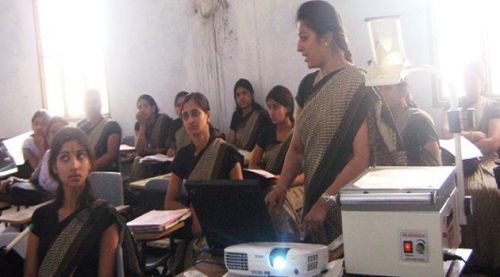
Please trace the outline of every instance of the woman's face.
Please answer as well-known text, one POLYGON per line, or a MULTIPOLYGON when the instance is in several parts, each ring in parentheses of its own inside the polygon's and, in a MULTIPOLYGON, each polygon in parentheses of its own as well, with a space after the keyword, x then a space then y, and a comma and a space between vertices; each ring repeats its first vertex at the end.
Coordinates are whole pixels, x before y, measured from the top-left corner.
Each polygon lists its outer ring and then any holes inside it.
POLYGON ((467 69, 464 74, 464 87, 465 91, 468 96, 476 97, 480 95, 482 91, 484 86, 484 82, 483 79, 479 73, 474 71, 470 69, 467 69))
POLYGON ((193 99, 184 104, 182 111, 182 118, 184 126, 187 131, 192 137, 197 136, 202 134, 209 135, 209 128, 210 112, 204 112, 197 104, 193 99))
POLYGON ((288 111, 286 107, 280 104, 274 100, 269 98, 266 102, 267 107, 270 118, 273 124, 278 124, 283 122, 287 120, 288 116, 287 115, 288 111))
POLYGON ((309 68, 320 68, 324 63, 324 56, 327 51, 331 51, 328 45, 327 45, 319 39, 317 34, 313 30, 306 26, 303 21, 299 21, 298 24, 299 34, 299 38, 297 46, 297 51, 301 53, 304 58, 309 68))
POLYGON ((179 118, 181 117, 181 112, 182 104, 185 98, 186 97, 179 97, 176 102, 175 105, 175 109, 176 113, 179 118))
POLYGON ((147 101, 143 99, 142 99, 137 102, 137 107, 138 113, 142 114, 143 118, 147 120, 152 118, 154 115, 156 111, 156 108, 147 101))
POLYGON ((52 141, 55 136, 60 130, 66 126, 67 125, 63 122, 57 122, 53 123, 48 131, 47 138, 47 142, 49 143, 49 147, 51 145, 52 141))
POLYGON ((48 124, 49 119, 47 117, 41 116, 37 116, 32 123, 32 130, 33 130, 35 135, 45 136, 45 131, 48 124))
POLYGON ((250 91, 247 89, 243 87, 237 87, 235 93, 235 97, 236 103, 240 109, 244 109, 248 107, 252 104, 253 100, 253 97, 250 91))
POLYGON ((389 107, 395 107, 399 105, 400 105, 402 96, 398 90, 396 85, 390 85, 388 86, 380 86, 379 85, 378 90, 382 96, 389 107))
POLYGON ((72 140, 63 144, 62 148, 57 156, 54 172, 59 178, 62 184, 66 188, 84 188, 86 180, 90 172, 91 166, 91 162, 88 154, 83 146, 76 140, 72 140))

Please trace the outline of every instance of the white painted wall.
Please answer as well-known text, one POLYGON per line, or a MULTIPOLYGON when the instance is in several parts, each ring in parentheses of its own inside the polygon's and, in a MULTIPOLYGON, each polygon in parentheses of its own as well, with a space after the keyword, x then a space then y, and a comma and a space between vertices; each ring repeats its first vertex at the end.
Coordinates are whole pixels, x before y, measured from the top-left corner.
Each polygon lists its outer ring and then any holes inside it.
MULTIPOLYGON (((135 101, 140 94, 149 92, 157 101, 161 110, 174 117, 173 97, 179 90, 200 91, 207 95, 211 104, 214 124, 227 132, 234 106, 233 85, 238 78, 243 77, 251 81, 256 91, 256 99, 262 103, 268 91, 275 85, 282 84, 295 93, 299 83, 308 70, 296 48, 297 34, 295 19, 296 10, 303 1, 279 0, 228 0, 229 8, 220 10, 211 18, 205 18, 195 11, 194 4, 200 0, 175 1, 171 0, 107 0, 106 5, 106 31, 105 56, 111 116, 120 123, 126 135, 132 135, 135 115, 135 101)), ((0 101, 0 137, 12 136, 30 128, 29 120, 33 111, 41 107, 41 98, 32 7, 32 0, 0 0, 0 88, 0 93, 4 101, 0 101)), ((427 6, 430 0, 330 0, 341 13, 345 24, 355 60, 360 66, 364 66, 371 56, 364 18, 385 15, 400 14, 408 59, 415 64, 430 64, 427 6)), ((415 75, 410 78, 416 101, 425 109, 433 114, 430 78, 424 75, 415 75)))

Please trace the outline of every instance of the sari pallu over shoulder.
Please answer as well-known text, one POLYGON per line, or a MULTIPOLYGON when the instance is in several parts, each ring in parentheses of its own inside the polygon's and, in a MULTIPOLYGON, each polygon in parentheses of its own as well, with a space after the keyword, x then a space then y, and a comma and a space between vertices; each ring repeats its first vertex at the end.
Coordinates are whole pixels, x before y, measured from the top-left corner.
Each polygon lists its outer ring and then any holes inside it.
POLYGON ((248 151, 252 151, 255 144, 257 138, 258 128, 261 127, 262 121, 262 109, 260 106, 254 105, 254 109, 248 119, 243 122, 238 126, 236 139, 235 146, 240 149, 243 149, 248 151))
POLYGON ((79 265, 81 260, 91 249, 92 244, 97 240, 101 240, 101 236, 95 234, 102 234, 107 227, 100 223, 112 213, 119 228, 120 236, 120 244, 123 251, 124 269, 126 276, 143 276, 139 262, 135 243, 130 233, 127 228, 124 220, 117 214, 116 210, 103 201, 96 201, 90 206, 79 210, 75 216, 71 221, 59 234, 49 247, 44 259, 41 264, 39 270, 39 276, 43 277, 48 276, 72 276, 79 265))
POLYGON ((286 137, 280 144, 276 144, 268 146, 264 153, 263 158, 264 168, 265 170, 274 174, 281 174, 282 167, 283 167, 286 154, 291 142, 292 134, 292 130, 286 137))
MULTIPOLYGON (((370 153, 371 164, 384 165, 406 164, 406 158, 396 126, 390 112, 373 89, 364 86, 365 78, 361 70, 353 66, 348 66, 329 77, 329 80, 316 90, 305 105, 297 125, 304 146, 305 158, 304 162, 305 184, 304 216, 308 212, 321 195, 332 183, 348 162, 352 155, 354 138, 363 122, 367 120, 369 131, 370 153)), ((341 234, 340 210, 337 208, 330 210, 325 225, 326 234, 320 238, 313 238, 310 240, 321 243, 328 243, 341 234)))
POLYGON ((216 137, 211 143, 205 150, 194 168, 187 179, 192 180, 210 180, 218 178, 223 160, 223 156, 226 151, 226 147, 232 147, 226 142, 222 139, 216 137))

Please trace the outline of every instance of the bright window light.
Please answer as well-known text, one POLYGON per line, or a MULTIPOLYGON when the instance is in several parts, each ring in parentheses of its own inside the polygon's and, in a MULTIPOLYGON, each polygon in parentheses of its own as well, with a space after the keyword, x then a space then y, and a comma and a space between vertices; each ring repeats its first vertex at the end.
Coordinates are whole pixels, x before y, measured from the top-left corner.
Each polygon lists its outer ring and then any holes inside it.
MULTIPOLYGON (((489 86, 488 93, 493 94, 500 95, 500 55, 497 53, 500 46, 500 37, 498 33, 496 21, 500 7, 500 1, 481 0, 469 1, 442 0, 433 2, 434 20, 436 24, 436 36, 438 60, 439 67, 445 79, 453 83, 458 96, 464 95, 463 78, 463 71, 465 66, 469 63, 476 61, 482 61, 486 64, 488 82, 489 86)), ((450 92, 444 89, 442 97, 448 97, 450 92)))
POLYGON ((51 114, 64 116, 72 118, 84 116, 83 94, 87 89, 95 88, 101 92, 103 113, 109 113, 103 53, 102 49, 104 34, 103 13, 105 1, 99 0, 37 0, 38 22, 44 74, 43 74, 47 107, 51 114))

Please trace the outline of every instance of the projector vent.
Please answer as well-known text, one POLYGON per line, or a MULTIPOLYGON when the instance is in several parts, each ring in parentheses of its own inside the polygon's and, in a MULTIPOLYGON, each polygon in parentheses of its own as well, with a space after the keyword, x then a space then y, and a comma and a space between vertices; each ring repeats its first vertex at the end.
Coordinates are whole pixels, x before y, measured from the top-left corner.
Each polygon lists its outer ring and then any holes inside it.
POLYGON ((316 270, 318 267, 318 256, 317 254, 315 255, 308 256, 307 272, 308 271, 316 270))
POLYGON ((237 270, 248 271, 248 258, 246 253, 245 253, 226 252, 225 257, 226 266, 228 269, 237 270))

